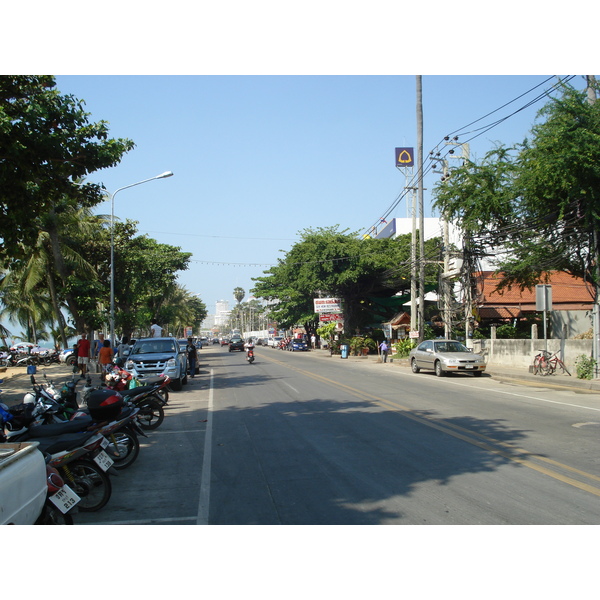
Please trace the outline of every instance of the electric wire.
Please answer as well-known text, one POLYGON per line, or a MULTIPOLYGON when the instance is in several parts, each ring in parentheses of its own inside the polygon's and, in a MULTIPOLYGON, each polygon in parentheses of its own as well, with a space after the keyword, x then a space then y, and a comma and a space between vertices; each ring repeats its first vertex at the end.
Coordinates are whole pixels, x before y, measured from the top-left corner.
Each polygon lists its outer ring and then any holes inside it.
MULTIPOLYGON (((374 223, 364 231, 364 235, 367 235, 378 227, 393 211, 408 193, 413 188, 422 181, 427 174, 435 167, 431 164, 423 169, 419 168, 416 175, 414 175, 404 191, 399 194, 388 209, 383 213, 379 220, 374 223)), ((559 86, 572 80, 576 76, 568 76, 565 81, 559 81, 550 88, 507 116, 479 129, 477 135, 473 136, 463 143, 467 143, 480 136, 515 115, 536 103, 548 95, 551 91, 559 86)), ((549 81, 553 77, 550 77, 512 100, 484 116, 456 130, 441 140, 430 153, 430 157, 445 139, 484 119, 530 93, 536 89, 549 81)), ((442 160, 441 153, 438 152, 435 159, 431 159, 431 162, 442 160)), ((444 158, 451 153, 449 149, 442 158, 444 158)), ((464 136, 474 132, 467 132, 464 136)))

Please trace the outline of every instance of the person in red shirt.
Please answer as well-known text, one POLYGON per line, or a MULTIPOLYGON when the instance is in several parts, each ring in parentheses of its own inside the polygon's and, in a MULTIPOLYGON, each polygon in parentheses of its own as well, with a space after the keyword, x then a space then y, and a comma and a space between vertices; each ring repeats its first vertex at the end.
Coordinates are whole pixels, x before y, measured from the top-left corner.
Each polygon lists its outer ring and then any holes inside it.
POLYGON ((78 340, 77 347, 77 362, 81 371, 81 376, 84 377, 87 371, 88 366, 90 357, 90 343, 87 338, 87 334, 83 333, 80 340, 78 340))

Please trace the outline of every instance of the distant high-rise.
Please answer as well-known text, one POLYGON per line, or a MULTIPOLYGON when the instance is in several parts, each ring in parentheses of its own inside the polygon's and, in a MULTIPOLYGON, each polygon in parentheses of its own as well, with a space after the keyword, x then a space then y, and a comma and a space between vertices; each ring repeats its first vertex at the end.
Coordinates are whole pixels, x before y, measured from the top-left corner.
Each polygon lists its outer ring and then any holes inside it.
POLYGON ((220 300, 216 302, 215 315, 215 325, 217 326, 226 324, 230 314, 229 301, 225 300, 220 300))

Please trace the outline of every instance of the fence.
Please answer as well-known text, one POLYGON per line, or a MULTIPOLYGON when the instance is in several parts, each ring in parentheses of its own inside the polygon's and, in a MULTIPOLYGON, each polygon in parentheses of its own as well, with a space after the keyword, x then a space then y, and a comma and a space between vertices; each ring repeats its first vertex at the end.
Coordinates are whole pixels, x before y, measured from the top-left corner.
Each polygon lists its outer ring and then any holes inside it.
POLYGON ((542 349, 546 349, 552 353, 557 352, 570 371, 575 372, 575 360, 579 355, 592 356, 593 341, 589 339, 557 339, 553 338, 545 340, 537 338, 537 328, 533 326, 531 339, 495 339, 495 328, 492 329, 492 338, 472 341, 473 350, 484 355, 488 364, 499 365, 504 365, 508 367, 522 367, 526 368, 533 363, 533 357, 542 349))

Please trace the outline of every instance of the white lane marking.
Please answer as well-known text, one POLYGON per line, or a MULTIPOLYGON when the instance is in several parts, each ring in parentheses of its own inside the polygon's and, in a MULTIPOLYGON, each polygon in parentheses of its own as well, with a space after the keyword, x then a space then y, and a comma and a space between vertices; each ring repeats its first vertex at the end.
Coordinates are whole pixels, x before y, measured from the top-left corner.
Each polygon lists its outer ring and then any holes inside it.
POLYGON ((205 440, 200 489, 198 511, 196 522, 197 525, 208 525, 210 496, 210 490, 212 450, 213 410, 214 372, 212 368, 210 372, 209 394, 207 416, 207 424, 205 440))
POLYGON ((298 390, 295 389, 295 388, 285 381, 282 381, 282 383, 286 385, 290 388, 296 393, 299 394, 298 390))
POLYGON ((596 408, 574 404, 572 403, 564 402, 528 395, 500 390, 492 390, 479 386, 465 384, 455 381, 446 381, 445 383, 458 386, 465 387, 472 389, 477 389, 488 392, 492 391, 496 393, 534 400, 549 403, 595 411, 600 412, 600 408, 596 408))

